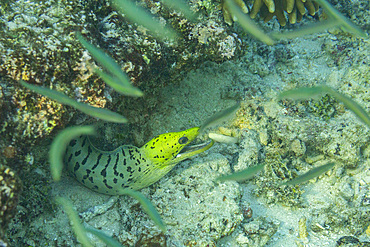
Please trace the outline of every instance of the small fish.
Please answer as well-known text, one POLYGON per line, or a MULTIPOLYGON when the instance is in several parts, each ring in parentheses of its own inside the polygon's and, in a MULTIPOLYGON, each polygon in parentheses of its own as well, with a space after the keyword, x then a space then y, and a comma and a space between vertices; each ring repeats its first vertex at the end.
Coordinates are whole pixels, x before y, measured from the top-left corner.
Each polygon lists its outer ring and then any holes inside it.
POLYGON ((49 89, 49 88, 33 85, 27 83, 20 79, 20 84, 31 90, 49 98, 53 99, 61 104, 68 105, 88 115, 108 121, 118 123, 123 123, 127 122, 127 119, 117 113, 110 111, 110 110, 92 106, 84 103, 78 102, 70 98, 66 95, 58 91, 49 89))
POLYGON ((216 125, 225 121, 234 115, 236 112, 240 107, 240 102, 237 102, 236 104, 228 108, 216 113, 205 121, 201 126, 199 132, 203 132, 206 128, 216 125))
POLYGON ((337 100, 341 102, 350 110, 364 123, 370 128, 370 115, 357 103, 352 99, 325 85, 313 87, 305 87, 289 90, 281 93, 278 97, 278 99, 285 99, 283 98, 298 100, 302 100, 306 99, 313 98, 319 99, 323 94, 329 94, 337 100))
POLYGON ((318 176, 328 171, 334 167, 335 163, 333 162, 332 162, 312 169, 306 173, 295 178, 289 181, 283 183, 280 185, 296 185, 305 182, 318 176))
POLYGON ((238 172, 236 172, 232 174, 218 177, 216 180, 221 182, 226 181, 232 180, 237 181, 243 181, 251 178, 257 173, 263 169, 265 164, 260 164, 262 165, 258 165, 251 167, 248 168, 238 172))

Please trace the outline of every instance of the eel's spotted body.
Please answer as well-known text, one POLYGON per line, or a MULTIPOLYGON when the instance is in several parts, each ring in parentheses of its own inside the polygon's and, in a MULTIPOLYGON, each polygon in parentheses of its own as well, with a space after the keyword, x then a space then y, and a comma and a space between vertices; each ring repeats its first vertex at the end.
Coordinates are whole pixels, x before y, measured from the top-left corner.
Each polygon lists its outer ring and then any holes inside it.
POLYGON ((137 190, 148 186, 156 182, 171 170, 180 161, 209 149, 213 145, 213 141, 193 147, 185 147, 198 136, 200 127, 194 127, 184 131, 167 133, 157 136, 140 148, 129 145, 123 145, 112 151, 102 151, 94 147, 87 136, 82 136, 70 142, 67 149, 65 157, 65 162, 70 173, 81 183, 87 187, 97 192, 112 195, 120 195, 125 188, 137 190), (189 151, 180 153, 186 149, 189 151))

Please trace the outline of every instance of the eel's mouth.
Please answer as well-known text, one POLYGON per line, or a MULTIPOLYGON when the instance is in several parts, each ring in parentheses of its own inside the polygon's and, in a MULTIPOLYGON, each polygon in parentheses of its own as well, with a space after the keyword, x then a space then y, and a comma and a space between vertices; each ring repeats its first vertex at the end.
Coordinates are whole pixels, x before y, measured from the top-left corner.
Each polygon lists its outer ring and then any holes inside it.
POLYGON ((175 158, 179 158, 183 156, 190 157, 197 154, 205 151, 209 149, 214 143, 213 139, 203 143, 192 145, 188 145, 183 148, 176 156, 175 158))

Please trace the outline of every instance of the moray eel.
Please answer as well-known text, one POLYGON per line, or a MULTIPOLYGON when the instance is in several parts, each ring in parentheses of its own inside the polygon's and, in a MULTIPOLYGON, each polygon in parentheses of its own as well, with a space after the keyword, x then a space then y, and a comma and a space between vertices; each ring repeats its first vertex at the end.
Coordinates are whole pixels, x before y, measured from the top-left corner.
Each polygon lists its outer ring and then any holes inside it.
POLYGON ((198 136, 200 128, 194 127, 184 131, 167 133, 157 136, 140 148, 129 145, 123 145, 112 151, 102 151, 93 146, 87 136, 82 136, 70 142, 67 148, 65 158, 65 162, 70 173, 81 183, 85 186, 97 192, 110 195, 120 195, 124 189, 128 188, 135 190, 139 190, 156 182, 165 175, 178 163, 183 160, 207 150, 214 144, 213 140, 203 144, 188 147, 188 144, 198 136))

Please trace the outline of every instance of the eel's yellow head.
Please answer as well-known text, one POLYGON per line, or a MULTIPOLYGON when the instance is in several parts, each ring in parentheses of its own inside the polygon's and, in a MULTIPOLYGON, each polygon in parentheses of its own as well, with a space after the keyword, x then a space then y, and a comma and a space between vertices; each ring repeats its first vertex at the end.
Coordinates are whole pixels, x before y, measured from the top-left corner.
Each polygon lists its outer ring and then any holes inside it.
POLYGON ((143 146, 141 149, 145 154, 147 158, 153 162, 153 164, 162 168, 175 164, 187 158, 208 150, 212 146, 214 142, 210 141, 206 143, 193 146, 187 146, 198 136, 200 128, 199 127, 195 127, 183 131, 177 132, 173 132, 162 134, 154 138, 143 146))

